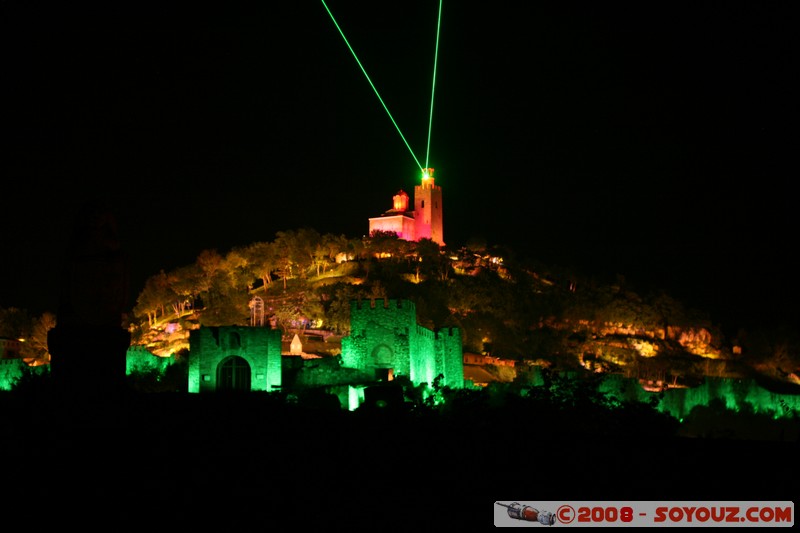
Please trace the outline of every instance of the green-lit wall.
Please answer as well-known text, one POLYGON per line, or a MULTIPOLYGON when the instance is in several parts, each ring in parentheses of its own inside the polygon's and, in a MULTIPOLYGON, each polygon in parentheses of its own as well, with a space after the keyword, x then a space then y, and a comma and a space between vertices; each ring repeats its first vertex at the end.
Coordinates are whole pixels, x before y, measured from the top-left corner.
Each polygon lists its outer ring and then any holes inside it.
MULTIPOLYGON (((17 379, 21 378, 24 370, 27 366, 21 358, 10 358, 6 359, 0 359, 0 390, 11 390, 12 387, 17 379)), ((32 367, 33 369, 46 368, 43 366, 39 367, 32 367)))
POLYGON ((190 332, 188 392, 192 393, 217 391, 218 366, 228 357, 235 356, 242 358, 250 366, 250 391, 271 391, 279 389, 282 385, 281 336, 280 330, 242 326, 226 326, 224 327, 202 327, 190 332))
POLYGON ((439 341, 436 346, 437 348, 437 367, 442 369, 442 372, 445 377, 445 385, 452 388, 464 388, 463 355, 463 343, 460 328, 448 328, 437 331, 437 337, 439 341))
MULTIPOLYGON (((702 385, 690 388, 675 388, 664 391, 658 406, 658 410, 679 419, 686 417, 695 406, 709 406, 714 399, 723 402, 726 408, 738 412, 742 411, 769 415, 776 418, 789 417, 793 413, 800 413, 800 395, 775 393, 759 386, 755 380, 747 379, 736 379, 707 377, 702 385)), ((649 401, 655 393, 645 391, 636 380, 616 375, 609 375, 604 380, 600 388, 601 392, 606 392, 624 400, 649 401)))
POLYGON ((342 363, 344 367, 356 369, 370 376, 377 376, 380 369, 392 369, 395 376, 405 375, 415 384, 426 383, 431 384, 440 373, 444 376, 444 384, 455 389, 464 387, 462 343, 460 332, 456 327, 435 332, 418 325, 416 321, 416 310, 413 302, 406 300, 383 299, 366 301, 356 300, 351 301, 350 318, 350 335, 342 338, 342 363))
POLYGON ((156 356, 143 346, 130 346, 126 353, 126 376, 136 372, 147 372, 154 371, 165 372, 167 367, 175 361, 172 357, 162 357, 156 356))

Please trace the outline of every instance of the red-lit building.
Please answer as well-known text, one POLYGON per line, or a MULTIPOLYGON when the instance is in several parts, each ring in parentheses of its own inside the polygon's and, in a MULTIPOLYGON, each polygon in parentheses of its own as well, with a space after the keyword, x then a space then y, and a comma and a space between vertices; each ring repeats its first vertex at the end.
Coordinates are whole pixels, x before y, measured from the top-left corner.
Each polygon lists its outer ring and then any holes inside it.
POLYGON ((435 185, 433 174, 434 168, 425 168, 423 172, 421 185, 415 186, 413 208, 410 208, 409 195, 401 190, 393 196, 393 207, 378 217, 369 218, 369 233, 376 231, 394 232, 401 239, 415 242, 425 238, 430 239, 444 247, 443 230, 442 192, 440 186, 435 185))

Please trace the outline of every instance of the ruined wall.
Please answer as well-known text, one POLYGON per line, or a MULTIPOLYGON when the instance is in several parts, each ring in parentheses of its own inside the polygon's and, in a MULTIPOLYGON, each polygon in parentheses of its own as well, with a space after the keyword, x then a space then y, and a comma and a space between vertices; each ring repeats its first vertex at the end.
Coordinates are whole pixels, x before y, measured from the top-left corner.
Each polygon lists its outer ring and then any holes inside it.
POLYGON ((351 301, 350 320, 351 335, 342 338, 342 363, 344 367, 357 369, 373 376, 376 368, 393 368, 395 372, 411 374, 411 352, 412 342, 409 336, 416 327, 416 313, 413 301, 384 299, 367 301, 357 300, 351 301))
POLYGON ((463 349, 461 330, 458 328, 448 328, 437 331, 437 367, 444 376, 444 384, 449 387, 454 388, 462 388, 464 384, 463 349))
POLYGON ((169 365, 175 361, 172 357, 164 357, 158 356, 149 351, 145 346, 130 346, 126 353, 126 376, 134 372, 143 372, 158 371, 163 373, 169 365))
POLYGON ((463 355, 460 331, 456 328, 434 332, 417 324, 415 304, 409 300, 379 300, 361 301, 355 300, 351 302, 351 335, 342 339, 342 365, 377 377, 381 369, 391 368, 395 376, 406 375, 415 384, 426 383, 431 384, 439 374, 443 374, 446 386, 463 388, 463 355))
MULTIPOLYGON (((293 377, 291 385, 296 388, 323 387, 329 387, 340 385, 367 383, 373 379, 371 375, 367 375, 357 369, 342 367, 340 357, 328 357, 303 361, 293 377)), ((291 362, 291 358, 284 358, 285 369, 291 362)))
POLYGON ((423 383, 427 383, 431 386, 436 376, 436 363, 435 359, 436 353, 434 332, 415 324, 413 330, 414 334, 412 340, 410 359, 411 364, 410 373, 410 378, 414 384, 423 383))

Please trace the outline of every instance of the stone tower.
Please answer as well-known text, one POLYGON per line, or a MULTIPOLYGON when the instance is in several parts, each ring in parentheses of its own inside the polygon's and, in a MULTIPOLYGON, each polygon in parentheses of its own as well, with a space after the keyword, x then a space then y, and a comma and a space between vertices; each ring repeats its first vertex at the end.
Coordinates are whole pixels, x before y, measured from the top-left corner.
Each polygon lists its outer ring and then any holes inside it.
POLYGON ((423 170, 422 184, 415 186, 414 199, 415 204, 414 215, 416 232, 415 241, 425 238, 430 239, 444 247, 443 230, 442 191, 440 186, 435 185, 433 174, 434 168, 427 168, 423 170))
POLYGON ((401 190, 393 197, 392 208, 377 217, 369 218, 369 233, 376 231, 382 231, 393 232, 401 239, 415 242, 425 238, 429 239, 444 247, 443 228, 442 192, 441 187, 435 185, 433 174, 434 168, 425 168, 423 172, 421 185, 415 186, 413 209, 410 209, 408 194, 401 190))
POLYGON ((351 300, 351 335, 342 338, 342 366, 360 371, 365 375, 380 381, 389 381, 400 375, 408 377, 414 384, 427 383, 431 385, 437 376, 443 375, 444 385, 455 388, 462 388, 464 384, 462 339, 459 328, 444 328, 437 331, 432 331, 417 324, 415 304, 408 300, 385 299, 365 301, 351 300))

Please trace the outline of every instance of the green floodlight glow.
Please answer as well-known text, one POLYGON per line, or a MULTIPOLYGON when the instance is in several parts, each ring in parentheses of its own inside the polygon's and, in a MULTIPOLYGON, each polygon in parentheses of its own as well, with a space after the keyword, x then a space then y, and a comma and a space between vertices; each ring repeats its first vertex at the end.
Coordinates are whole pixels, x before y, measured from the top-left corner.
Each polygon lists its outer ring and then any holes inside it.
MULTIPOLYGON (((390 120, 394 125, 400 136, 420 170, 424 172, 423 167, 414 153, 409 144, 379 93, 343 32, 324 0, 320 0, 357 63, 387 114, 390 120)), ((436 51, 434 57, 434 69, 431 98, 431 103, 428 132, 426 159, 426 167, 427 169, 430 146, 431 129, 433 110, 433 96, 435 84, 435 73, 438 56, 439 31, 441 18, 441 10, 442 0, 440 0, 437 24, 436 51)))
MULTIPOLYGON (((656 410, 670 415, 674 418, 682 421, 691 414, 695 407, 712 407, 714 399, 726 409, 737 413, 746 412, 786 419, 792 419, 800 409, 800 395, 774 393, 761 387, 754 379, 714 378, 707 377, 702 385, 690 388, 676 388, 665 391, 659 400, 656 410)), ((606 393, 621 394, 623 398, 648 403, 654 393, 646 392, 634 379, 611 375, 604 379, 599 390, 606 393)))

